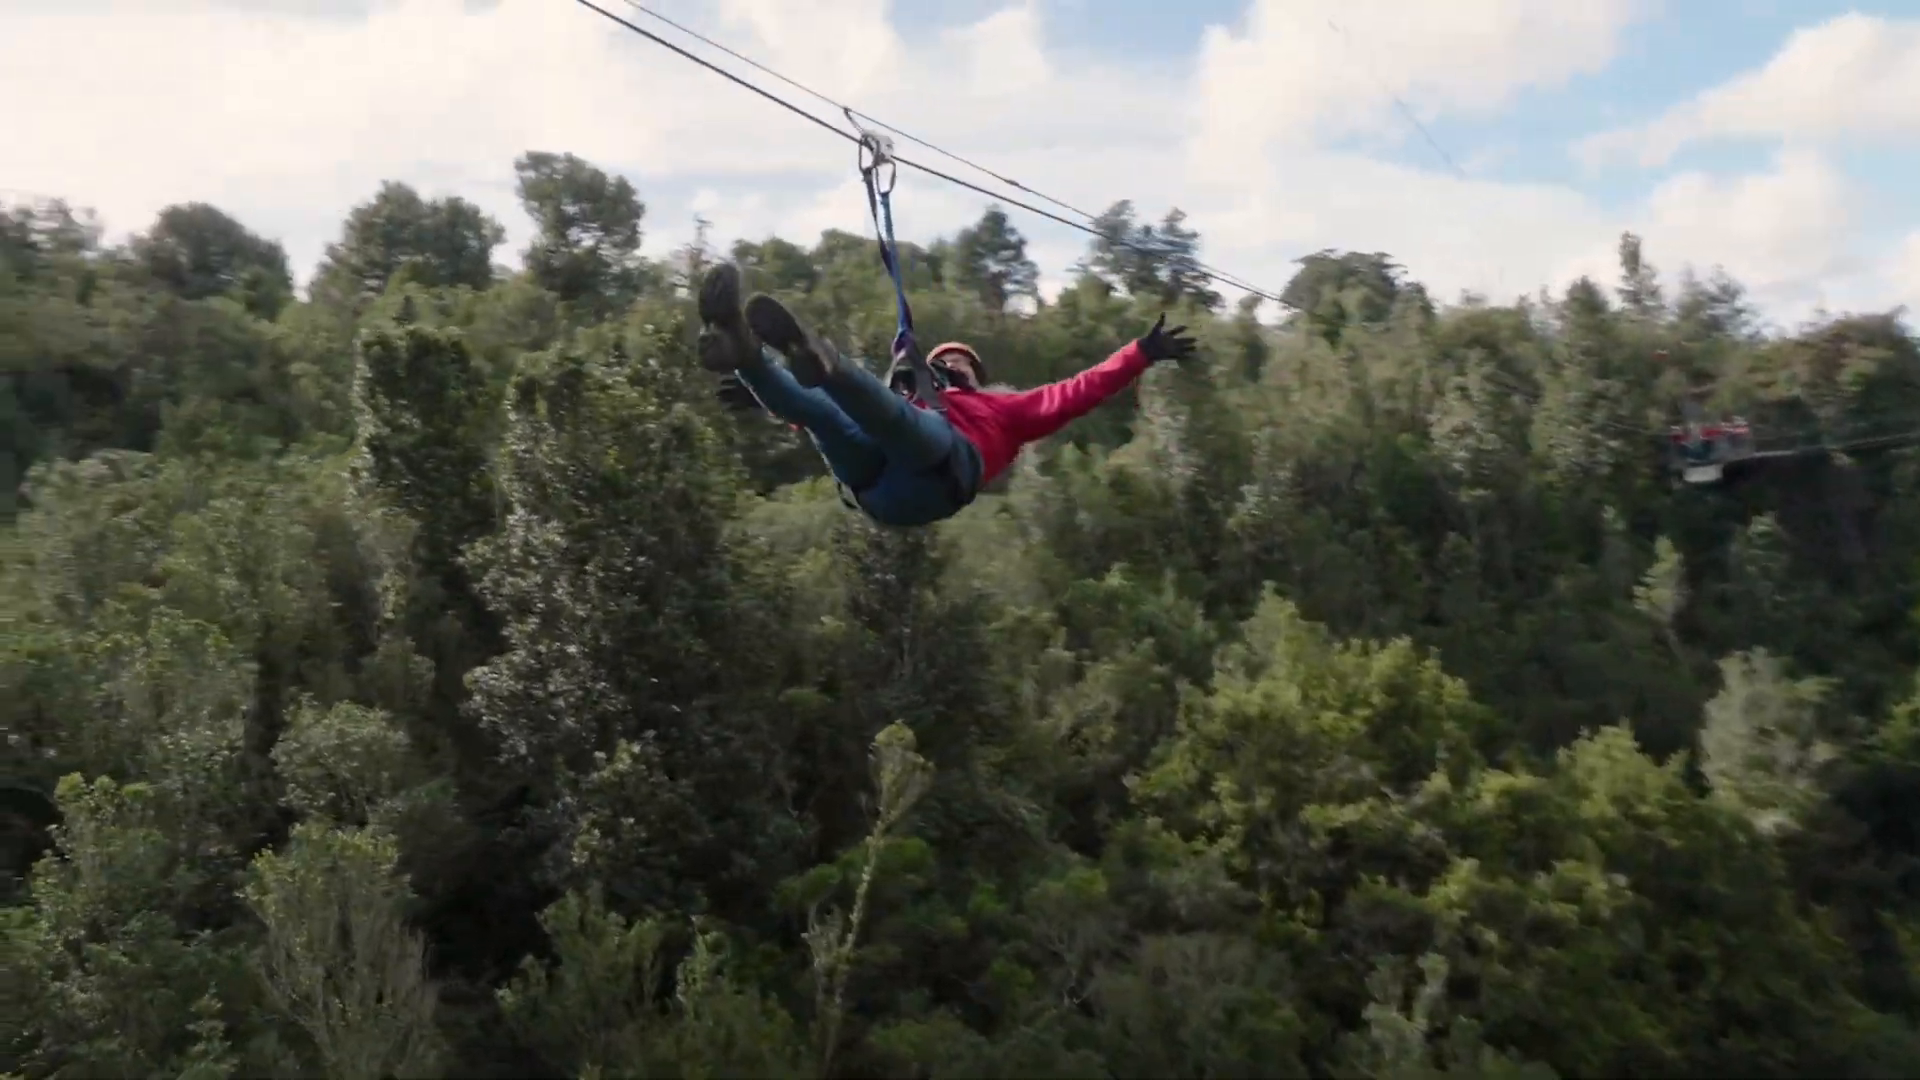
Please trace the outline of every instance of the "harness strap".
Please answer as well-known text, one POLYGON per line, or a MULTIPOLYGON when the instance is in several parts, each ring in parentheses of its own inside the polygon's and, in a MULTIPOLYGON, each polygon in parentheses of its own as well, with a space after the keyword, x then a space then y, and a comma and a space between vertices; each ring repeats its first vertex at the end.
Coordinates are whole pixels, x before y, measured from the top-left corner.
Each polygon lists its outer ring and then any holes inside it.
POLYGON ((921 351, 915 335, 911 308, 906 294, 895 234, 891 204, 891 196, 897 176, 897 168, 891 153, 891 140, 862 126, 850 110, 845 110, 848 120, 860 133, 858 162, 871 215, 876 228, 880 257, 893 285, 896 299, 897 329, 892 345, 893 357, 904 361, 913 376, 913 394, 935 411, 945 412, 945 404, 940 385, 921 351), (881 175, 883 165, 886 171, 883 182, 881 175))

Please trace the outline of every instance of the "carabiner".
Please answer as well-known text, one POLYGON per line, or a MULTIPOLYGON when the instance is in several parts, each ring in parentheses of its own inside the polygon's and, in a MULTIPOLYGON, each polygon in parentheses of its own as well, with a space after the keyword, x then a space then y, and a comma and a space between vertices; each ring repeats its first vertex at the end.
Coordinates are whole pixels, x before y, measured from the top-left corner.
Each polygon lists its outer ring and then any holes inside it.
POLYGON ((897 179, 897 168, 893 152, 894 144, 891 138, 861 124, 851 108, 843 108, 843 112, 858 134, 857 162, 860 172, 872 182, 877 195, 890 195, 897 179), (884 165, 885 171, 883 181, 881 170, 884 165))

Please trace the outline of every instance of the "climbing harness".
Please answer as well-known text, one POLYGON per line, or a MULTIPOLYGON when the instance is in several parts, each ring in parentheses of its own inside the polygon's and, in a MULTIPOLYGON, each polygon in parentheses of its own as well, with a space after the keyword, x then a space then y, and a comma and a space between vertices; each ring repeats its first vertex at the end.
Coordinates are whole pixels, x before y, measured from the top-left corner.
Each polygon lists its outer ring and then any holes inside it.
POLYGON ((897 312, 897 330, 892 347, 893 357, 904 362, 911 375, 913 395, 934 411, 945 412, 941 384, 925 358, 915 337, 911 308, 905 292, 903 274, 894 233, 891 197, 897 177, 892 139, 861 125, 850 108, 842 110, 858 134, 857 160, 871 214, 877 231, 880 256, 894 286, 897 312))

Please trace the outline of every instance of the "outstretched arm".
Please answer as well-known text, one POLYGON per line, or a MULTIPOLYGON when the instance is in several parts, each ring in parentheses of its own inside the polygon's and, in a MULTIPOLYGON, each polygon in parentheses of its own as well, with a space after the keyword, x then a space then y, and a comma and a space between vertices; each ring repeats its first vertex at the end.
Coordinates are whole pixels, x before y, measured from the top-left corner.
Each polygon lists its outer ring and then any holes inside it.
POLYGON ((1134 382, 1153 363, 1139 341, 1127 344, 1097 365, 1064 380, 1007 396, 1006 411, 1008 428, 1023 443, 1044 439, 1090 411, 1134 382))

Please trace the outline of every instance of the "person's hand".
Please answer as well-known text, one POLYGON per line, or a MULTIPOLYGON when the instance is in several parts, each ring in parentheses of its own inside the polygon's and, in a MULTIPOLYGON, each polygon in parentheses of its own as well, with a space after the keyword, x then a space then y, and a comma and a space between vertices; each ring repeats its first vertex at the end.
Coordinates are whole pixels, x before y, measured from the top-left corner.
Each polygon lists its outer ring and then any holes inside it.
POLYGON ((753 392, 736 374, 729 373, 719 378, 715 396, 730 411, 756 413, 769 423, 785 426, 797 431, 802 430, 796 425, 790 424, 768 411, 753 392))
POLYGON ((1150 361, 1155 363, 1165 360, 1183 361, 1192 355, 1197 347, 1196 341, 1187 332, 1187 326, 1181 325, 1168 330, 1165 326, 1166 318, 1163 312, 1151 330, 1138 340, 1138 344, 1150 361))
POLYGON ((757 411, 762 409, 762 405, 747 385, 735 374, 730 373, 723 376, 718 380, 717 399, 730 410, 741 411, 757 411))

